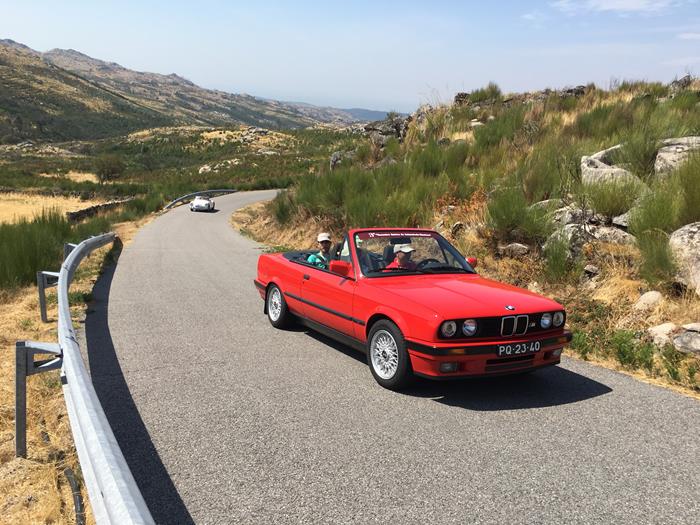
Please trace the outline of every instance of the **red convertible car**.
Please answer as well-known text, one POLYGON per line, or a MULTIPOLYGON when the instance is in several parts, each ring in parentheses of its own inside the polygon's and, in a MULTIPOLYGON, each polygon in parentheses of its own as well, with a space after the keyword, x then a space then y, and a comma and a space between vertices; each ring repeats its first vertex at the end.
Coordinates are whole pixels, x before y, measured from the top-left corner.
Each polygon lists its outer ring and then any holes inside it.
POLYGON ((374 228, 351 230, 332 251, 328 269, 306 262, 312 251, 297 251, 259 256, 255 285, 264 301, 264 310, 274 328, 282 328, 294 320, 366 353, 369 367, 377 382, 386 388, 398 389, 406 385, 414 374, 434 379, 519 373, 559 363, 563 346, 571 340, 571 333, 565 329, 566 315, 562 306, 554 301, 523 289, 483 278, 475 272, 476 259, 466 259, 441 235, 433 230, 374 228))

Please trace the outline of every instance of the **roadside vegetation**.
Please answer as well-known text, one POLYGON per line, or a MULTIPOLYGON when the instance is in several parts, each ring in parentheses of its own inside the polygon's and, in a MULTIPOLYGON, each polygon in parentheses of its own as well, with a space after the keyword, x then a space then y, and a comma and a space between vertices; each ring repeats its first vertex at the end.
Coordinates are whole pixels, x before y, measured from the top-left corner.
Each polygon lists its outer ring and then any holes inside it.
POLYGON ((464 253, 479 256, 481 273, 557 297, 573 314, 569 322, 579 333, 570 348, 577 355, 686 389, 698 391, 698 359, 671 346, 655 347, 646 334, 646 328, 671 320, 679 324, 695 322, 700 318, 700 301, 693 291, 677 285, 678 265, 669 246, 669 235, 681 226, 700 220, 700 155, 692 155, 678 168, 662 176, 655 173, 655 157, 663 139, 700 135, 700 92, 697 85, 679 93, 662 84, 624 81, 604 90, 589 84, 576 92, 552 91, 530 95, 504 95, 494 83, 462 97, 461 103, 416 112, 405 136, 377 142, 371 136, 357 147, 353 159, 330 171, 325 164, 314 173, 301 176, 258 215, 268 231, 282 231, 281 236, 254 229, 255 218, 244 219, 251 234, 275 244, 289 244, 289 239, 314 238, 308 228, 325 228, 338 234, 350 227, 397 225, 435 227, 453 241, 464 253), (566 208, 578 219, 566 221, 579 231, 611 226, 613 218, 625 215, 628 225, 614 231, 632 235, 633 242, 611 241, 590 242, 561 234, 561 208, 566 208), (583 183, 580 158, 622 144, 610 153, 608 162, 626 170, 634 177, 583 183), (629 312, 641 292, 654 289, 662 291, 665 299, 651 311, 633 316, 629 312), (529 253, 521 258, 502 256, 501 247, 513 242, 526 244, 529 253), (583 272, 587 264, 595 268, 595 275, 583 272))

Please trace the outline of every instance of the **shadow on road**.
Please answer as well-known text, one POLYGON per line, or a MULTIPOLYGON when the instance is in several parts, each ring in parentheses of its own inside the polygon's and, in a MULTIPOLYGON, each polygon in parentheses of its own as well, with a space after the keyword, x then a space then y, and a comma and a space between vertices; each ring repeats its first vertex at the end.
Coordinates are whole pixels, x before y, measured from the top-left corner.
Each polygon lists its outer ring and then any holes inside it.
MULTIPOLYGON (((400 393, 410 396, 432 398, 438 403, 478 411, 517 410, 562 405, 583 401, 612 392, 610 387, 579 374, 557 366, 553 366, 527 374, 485 378, 436 381, 418 378, 412 386, 400 393)), ((309 336, 366 365, 365 355, 345 345, 318 333, 302 328, 294 328, 295 331, 305 331, 309 336)), ((368 370, 368 380, 373 380, 368 370)))
POLYGON ((116 265, 112 264, 106 267, 93 289, 94 302, 90 306, 85 323, 88 363, 94 386, 103 408, 126 460, 146 502, 156 522, 186 524, 194 523, 158 454, 131 395, 117 358, 108 325, 108 305, 109 293, 116 265))

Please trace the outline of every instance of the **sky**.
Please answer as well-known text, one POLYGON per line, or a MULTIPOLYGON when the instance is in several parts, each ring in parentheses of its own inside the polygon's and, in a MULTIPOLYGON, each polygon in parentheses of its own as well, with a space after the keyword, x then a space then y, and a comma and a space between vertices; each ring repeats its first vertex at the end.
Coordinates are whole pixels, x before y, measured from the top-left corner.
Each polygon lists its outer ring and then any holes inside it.
POLYGON ((700 4, 698 0, 554 0, 531 2, 503 1, 335 1, 210 1, 100 2, 0 0, 0 38, 10 38, 39 51, 68 47, 103 60, 116 62, 132 70, 181 75, 203 87, 267 98, 346 108, 356 107, 410 112, 422 103, 449 103, 456 92, 473 90, 493 80, 507 93, 594 83, 607 89, 615 78, 668 82, 687 73, 700 74, 700 4))

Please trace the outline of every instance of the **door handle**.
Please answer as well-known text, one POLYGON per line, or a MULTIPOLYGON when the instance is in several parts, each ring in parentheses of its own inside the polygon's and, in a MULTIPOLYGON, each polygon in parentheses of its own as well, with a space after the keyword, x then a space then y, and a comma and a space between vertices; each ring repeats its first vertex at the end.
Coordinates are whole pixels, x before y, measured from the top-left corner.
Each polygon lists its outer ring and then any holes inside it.
POLYGON ((310 279, 310 275, 306 274, 304 274, 303 277, 304 280, 308 280, 310 279))

